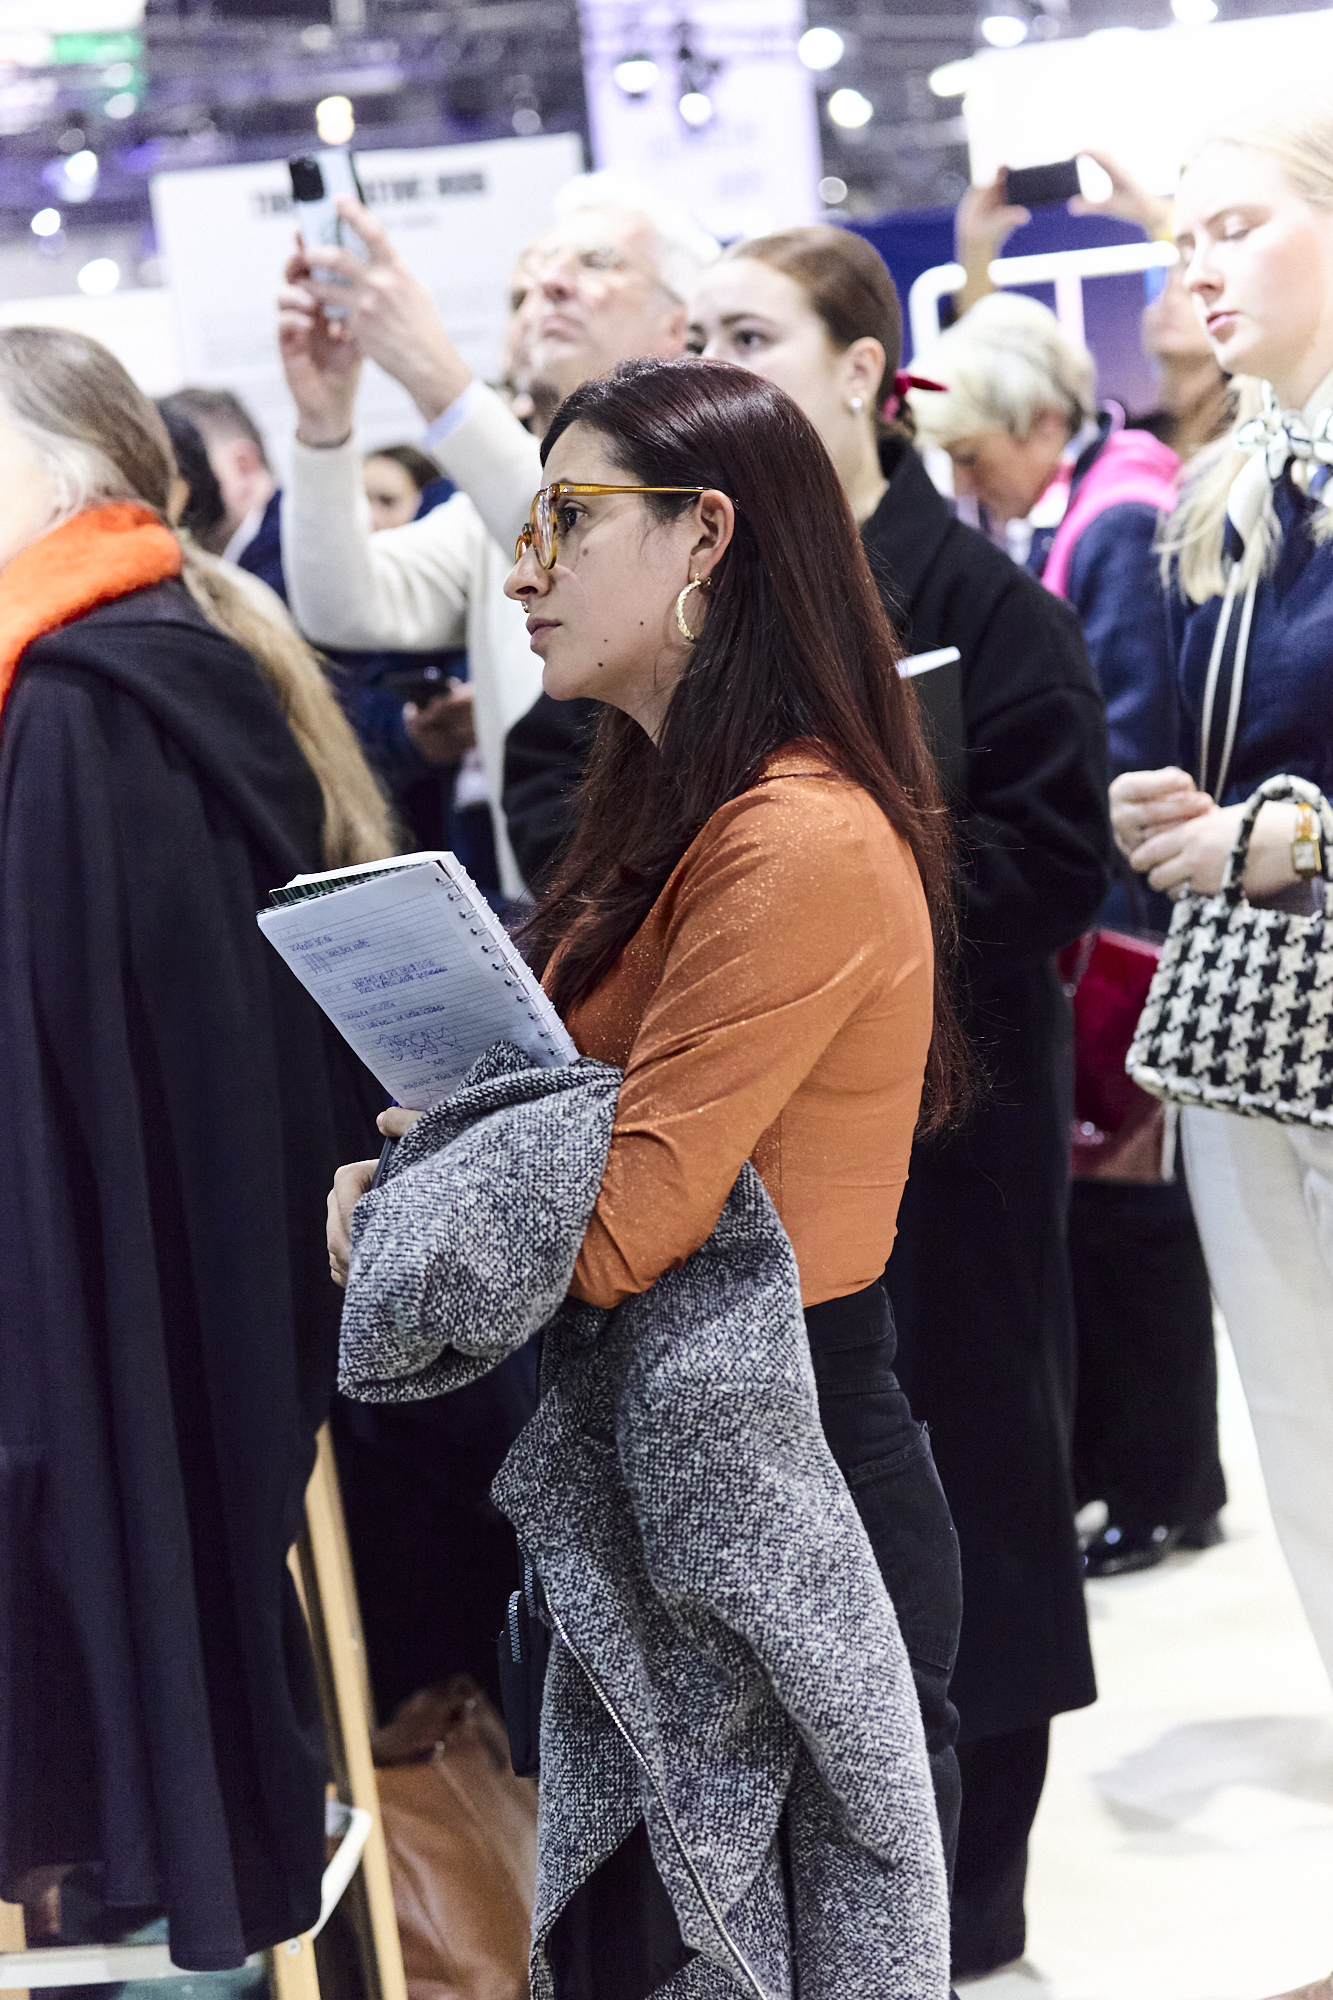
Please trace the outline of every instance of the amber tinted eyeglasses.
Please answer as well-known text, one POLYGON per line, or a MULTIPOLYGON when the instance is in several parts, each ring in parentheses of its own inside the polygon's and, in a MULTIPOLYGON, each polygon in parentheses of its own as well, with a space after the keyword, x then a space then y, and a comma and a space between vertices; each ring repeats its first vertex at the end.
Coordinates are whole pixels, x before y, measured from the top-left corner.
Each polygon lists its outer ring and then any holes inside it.
POLYGON ((519 534, 515 550, 515 562, 520 562, 526 549, 532 548, 538 562, 547 571, 554 566, 559 551, 557 514, 559 501, 567 495, 594 496, 617 494, 655 494, 702 495, 707 489, 699 487, 656 487, 650 486, 591 484, 558 481, 539 490, 533 501, 529 523, 519 534))

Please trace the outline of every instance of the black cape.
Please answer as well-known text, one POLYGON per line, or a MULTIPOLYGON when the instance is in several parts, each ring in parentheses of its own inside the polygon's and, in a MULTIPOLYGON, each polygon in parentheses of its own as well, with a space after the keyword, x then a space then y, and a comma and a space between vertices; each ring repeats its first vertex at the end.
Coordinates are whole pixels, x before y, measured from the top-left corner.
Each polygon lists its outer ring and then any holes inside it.
MULTIPOLYGON (((958 522, 908 445, 892 439, 882 449, 888 489, 862 537, 886 607, 910 654, 957 646, 961 660, 913 679, 924 722, 956 811, 964 862, 966 1012, 990 1085, 963 1133, 946 1144, 915 1148, 887 1279, 899 1332, 898 1371, 915 1413, 929 1422, 935 1458, 959 1529, 964 1581, 963 1633, 952 1688, 964 1741, 1030 1727, 1095 1698, 1070 1471, 1075 1342, 1066 1243, 1073 1028, 1051 955, 1091 922, 1111 877, 1104 711, 1076 615, 977 533, 958 522)), ((504 801, 514 850, 529 881, 548 869, 572 827, 572 802, 597 704, 542 698, 508 734, 504 801)))
POLYGON ((375 1088, 255 926, 270 887, 320 864, 320 792, 254 662, 206 623, 179 582, 127 597, 32 645, 21 664, 0 735, 0 1123, 8 1156, 0 1212, 0 1896, 13 1898, 23 1871, 43 1862, 100 1862, 102 1895, 113 1910, 166 1909, 173 1959, 186 1969, 222 1968, 310 1926, 319 1911, 326 1761, 308 1645, 286 1562, 334 1375, 339 1307, 322 1243, 325 1195, 336 1164, 369 1151, 375 1088))
POLYGON ((911 653, 957 645, 964 756, 954 800, 964 865, 963 927, 968 1023, 990 1085, 962 1133, 947 1143, 915 1147, 886 1278, 899 1331, 898 1372, 915 1414, 929 1423, 936 1462, 959 1530, 964 1586, 963 1632, 951 1690, 965 1741, 1030 1727, 1095 1699, 1070 1472, 1075 1339, 1066 1245, 1069 1130, 1072 1107, 1071 1019, 1051 955, 1091 921, 1111 876, 1103 708, 1076 616, 976 532, 957 521, 908 446, 885 446, 888 491, 862 534, 885 599, 911 653))

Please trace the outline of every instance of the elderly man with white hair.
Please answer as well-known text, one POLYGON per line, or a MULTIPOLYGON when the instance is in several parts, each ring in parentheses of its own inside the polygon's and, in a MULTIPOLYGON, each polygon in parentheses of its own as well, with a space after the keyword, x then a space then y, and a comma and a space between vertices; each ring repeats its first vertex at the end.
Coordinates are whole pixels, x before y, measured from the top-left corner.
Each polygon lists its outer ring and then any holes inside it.
MULTIPOLYGON (((502 594, 515 542, 542 479, 537 440, 470 370, 450 340, 430 297, 372 215, 348 199, 341 211, 367 253, 320 247, 318 282, 303 251, 291 258, 279 302, 280 350, 299 418, 282 516, 284 562, 293 612, 308 636, 328 646, 413 652, 467 646, 473 679, 475 731, 493 802, 500 797, 505 732, 537 698, 541 682, 522 618, 502 594), (405 386, 427 425, 422 441, 460 491, 421 521, 371 536, 352 431, 361 364, 368 356, 405 386)), ((553 224, 525 248, 514 271, 512 346, 521 350, 535 405, 548 410, 582 382, 634 357, 682 353, 686 329, 685 296, 718 247, 674 205, 612 173, 581 176, 561 191, 553 224)), ((502 881, 512 893, 521 886, 497 807, 493 806, 502 881)))

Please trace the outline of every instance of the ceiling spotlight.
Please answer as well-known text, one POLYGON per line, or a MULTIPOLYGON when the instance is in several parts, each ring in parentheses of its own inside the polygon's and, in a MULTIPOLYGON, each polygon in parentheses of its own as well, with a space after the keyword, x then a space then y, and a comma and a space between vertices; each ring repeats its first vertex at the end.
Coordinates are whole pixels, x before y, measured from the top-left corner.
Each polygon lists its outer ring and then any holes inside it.
POLYGON ((92 259, 78 271, 77 282, 81 291, 91 297, 102 297, 110 295, 119 285, 121 274, 119 265, 108 256, 92 259))
POLYGON ((137 108, 138 100, 132 91, 123 91, 117 93, 108 99, 103 107, 105 115, 115 120, 123 120, 132 116, 137 108))
POLYGON ((844 41, 834 29, 816 26, 806 30, 801 36, 797 46, 797 53, 802 64, 812 71, 823 72, 837 65, 844 53, 844 41))
POLYGON ((848 193, 847 183, 840 177, 835 175, 826 175, 818 182, 818 192, 822 201, 828 206, 837 206, 845 200, 848 193))
POLYGON ((337 147, 349 144, 353 136, 355 125, 353 106, 349 98, 343 95, 333 95, 319 101, 314 108, 317 134, 323 145, 337 147))
POLYGON ((47 170, 43 177, 54 191, 70 202, 81 203, 90 199, 95 190, 100 170, 97 153, 85 147, 73 153, 67 158, 57 163, 54 170, 47 170))
POLYGON ((949 62, 938 67, 929 74, 928 83, 931 91, 936 97, 946 98, 964 95, 973 85, 977 72, 975 62, 970 57, 949 62))
POLYGON ((659 72, 657 62, 645 52, 627 57, 615 65, 613 72, 615 83, 629 98, 642 98, 651 92, 657 80, 659 72))
POLYGON ((991 46, 998 49, 1009 49, 1019 46, 1027 37, 1029 30, 1029 19, 1018 7, 995 6, 980 20, 980 32, 984 40, 991 46))
POLYGON ((62 220, 60 211, 53 207, 46 207, 36 213, 32 218, 30 228, 33 234, 39 238, 50 238, 60 231, 62 220))
POLYGON ((1177 22, 1187 25, 1204 25, 1216 19, 1219 10, 1215 0, 1171 0, 1172 12, 1177 22))
POLYGON ((865 126, 873 115, 874 109, 873 103, 859 91, 849 88, 841 88, 833 93, 828 101, 828 114, 833 123, 844 129, 855 129, 865 126))
POLYGON ((711 99, 705 92, 697 91, 686 91, 679 99, 678 111, 685 123, 695 129, 699 129, 708 124, 714 115, 714 107, 711 99))

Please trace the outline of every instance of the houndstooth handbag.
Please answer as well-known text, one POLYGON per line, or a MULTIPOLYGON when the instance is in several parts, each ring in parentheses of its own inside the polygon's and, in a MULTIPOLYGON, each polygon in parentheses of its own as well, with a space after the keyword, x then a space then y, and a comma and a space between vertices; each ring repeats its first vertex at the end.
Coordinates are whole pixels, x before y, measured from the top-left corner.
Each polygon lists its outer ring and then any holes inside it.
POLYGON ((1333 809, 1317 787, 1301 779, 1279 775, 1262 784, 1247 802, 1219 892, 1210 895, 1190 894, 1177 903, 1163 952, 1126 1059, 1126 1072, 1143 1090, 1169 1101, 1333 1129, 1333 927, 1328 906, 1315 914, 1295 915, 1250 904, 1241 886, 1256 815, 1267 800, 1297 799, 1320 812, 1325 884, 1333 867, 1333 809))

